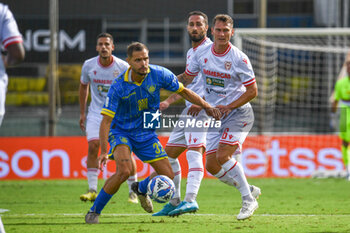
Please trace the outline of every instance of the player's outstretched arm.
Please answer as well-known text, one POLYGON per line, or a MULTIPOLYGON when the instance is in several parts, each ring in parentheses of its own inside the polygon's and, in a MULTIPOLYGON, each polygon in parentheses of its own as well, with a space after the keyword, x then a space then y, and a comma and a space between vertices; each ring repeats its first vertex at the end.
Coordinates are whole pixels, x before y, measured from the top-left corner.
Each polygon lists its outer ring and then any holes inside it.
MULTIPOLYGON (((173 103, 182 98, 182 96, 178 94, 174 93, 171 95, 165 100, 160 103, 160 110, 162 111, 166 109, 173 103)), ((178 82, 179 80, 185 87, 190 84, 193 80, 195 76, 190 76, 184 73, 177 75, 178 82)))
POLYGON ((105 166, 108 159, 108 154, 107 156, 108 150, 108 137, 111 124, 111 123, 113 119, 112 117, 105 115, 103 115, 103 118, 100 125, 100 130, 99 134, 100 140, 101 153, 99 157, 99 168, 102 172, 104 166, 105 166))
POLYGON ((217 120, 219 120, 221 117, 221 113, 218 109, 213 107, 194 92, 187 88, 184 88, 181 92, 177 93, 180 95, 185 99, 192 103, 200 106, 205 109, 208 115, 213 117, 217 120))

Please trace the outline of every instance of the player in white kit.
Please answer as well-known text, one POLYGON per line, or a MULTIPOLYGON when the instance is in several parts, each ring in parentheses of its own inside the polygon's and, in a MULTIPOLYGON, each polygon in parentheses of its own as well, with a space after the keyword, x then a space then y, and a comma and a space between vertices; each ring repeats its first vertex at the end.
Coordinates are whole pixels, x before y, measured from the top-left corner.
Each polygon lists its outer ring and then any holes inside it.
POLYGON ((17 64, 23 61, 25 56, 25 51, 23 45, 23 40, 14 17, 12 13, 9 9, 7 5, 0 3, 0 40, 3 48, 0 65, 0 127, 5 113, 5 106, 6 94, 8 82, 8 76, 6 72, 6 68, 17 64))
MULTIPOLYGON (((174 173, 174 180, 176 192, 173 198, 164 206, 162 210, 152 215, 155 216, 173 216, 183 214, 189 212, 194 212, 199 209, 196 199, 199 189, 201 181, 204 175, 204 170, 202 156, 205 151, 206 137, 207 128, 203 127, 199 128, 193 127, 175 127, 170 136, 165 149, 174 173), (181 184, 181 168, 178 159, 179 155, 186 150, 187 148, 186 156, 189 167, 185 199, 181 202, 180 188, 181 184)), ((188 64, 196 50, 200 47, 212 43, 210 39, 206 37, 208 28, 208 20, 207 15, 199 11, 193 11, 188 14, 187 30, 193 46, 188 50, 186 63, 188 64)), ((188 122, 189 121, 205 121, 210 119, 202 108, 187 101, 186 102, 186 107, 182 112, 178 121, 188 122)), ((203 98, 204 93, 204 84, 200 73, 187 87, 203 98)), ((160 103, 160 111, 165 110, 168 106, 182 97, 175 94, 160 103)))
MULTIPOLYGON (((97 196, 98 172, 98 154, 100 146, 99 135, 100 124, 103 117, 100 113, 105 101, 108 91, 113 80, 121 73, 129 67, 128 63, 112 55, 112 51, 114 50, 113 37, 107 33, 101 33, 97 38, 96 50, 99 54, 99 55, 85 61, 82 68, 79 91, 80 111, 80 118, 79 122, 81 130, 86 133, 88 144, 87 169, 87 176, 89 188, 88 192, 80 196, 81 201, 94 201, 97 196), (87 118, 85 114, 89 91, 89 87, 90 85, 91 97, 91 102, 89 106, 87 118)), ((133 158, 133 165, 135 173, 127 181, 129 188, 129 202, 138 203, 137 195, 131 190, 131 184, 137 181, 136 166, 135 160, 133 158)))
POLYGON ((225 14, 221 14, 214 17, 213 21, 212 32, 214 39, 214 43, 198 48, 186 69, 185 73, 177 78, 186 85, 200 72, 205 80, 205 96, 206 101, 220 109, 223 115, 221 129, 209 128, 207 135, 206 160, 206 169, 212 174, 226 184, 236 187, 240 191, 242 199, 242 207, 237 217, 238 220, 248 219, 258 207, 258 203, 252 195, 241 164, 234 159, 233 155, 241 152, 243 143, 253 125, 254 117, 252 108, 249 102, 257 96, 257 87, 253 70, 249 59, 245 54, 230 43, 230 40, 234 33, 233 26, 233 21, 231 17, 225 14))

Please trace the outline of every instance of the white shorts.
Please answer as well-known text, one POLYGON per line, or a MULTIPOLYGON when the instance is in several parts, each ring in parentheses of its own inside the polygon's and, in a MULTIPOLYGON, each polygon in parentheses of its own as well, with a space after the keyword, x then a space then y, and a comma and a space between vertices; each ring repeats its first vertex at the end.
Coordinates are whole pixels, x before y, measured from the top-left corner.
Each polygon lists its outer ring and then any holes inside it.
POLYGON ((0 79, 0 127, 2 122, 2 121, 5 114, 5 102, 6 98, 7 84, 4 80, 0 79))
POLYGON ((86 128, 86 133, 88 142, 94 140, 99 140, 99 136, 100 124, 102 120, 103 116, 100 114, 92 113, 88 113, 87 117, 86 128))
POLYGON ((253 125, 254 119, 254 115, 253 110, 250 104, 247 104, 231 112, 226 118, 222 120, 221 128, 218 129, 212 128, 209 129, 207 135, 207 143, 206 154, 216 153, 219 143, 231 145, 238 145, 238 149, 235 151, 234 155, 240 154, 242 151, 242 145, 246 138, 253 125))
MULTIPOLYGON (((166 145, 167 146, 179 147, 190 148, 194 148, 205 147, 206 143, 206 138, 207 128, 203 127, 196 127, 196 124, 194 124, 194 127, 175 127, 172 132, 166 145)), ((198 121, 205 121, 209 119, 209 118, 204 110, 200 111, 198 115, 194 117, 187 115, 188 109, 189 111, 190 106, 187 106, 182 112, 179 118, 179 121, 189 122, 187 121, 193 122, 193 120, 198 121)))

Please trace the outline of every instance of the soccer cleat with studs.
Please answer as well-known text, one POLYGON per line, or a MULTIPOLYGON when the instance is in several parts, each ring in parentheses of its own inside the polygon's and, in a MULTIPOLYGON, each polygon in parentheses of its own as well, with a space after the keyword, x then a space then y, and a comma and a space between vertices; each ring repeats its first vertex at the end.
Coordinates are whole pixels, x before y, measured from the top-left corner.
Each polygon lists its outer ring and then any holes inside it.
POLYGON ((158 212, 153 214, 152 216, 169 216, 169 213, 175 209, 176 209, 177 206, 173 206, 171 203, 167 203, 163 208, 163 209, 158 212))
POLYGON ((96 191, 91 189, 92 190, 88 190, 88 192, 84 194, 80 195, 80 200, 82 201, 86 201, 84 202, 89 201, 94 202, 97 196, 97 192, 96 191))
POLYGON ((244 220, 249 218, 253 215, 254 211, 258 208, 258 203, 255 199, 252 201, 243 201, 242 204, 242 209, 241 207, 240 212, 237 216, 237 219, 240 220, 244 220))
POLYGON ((138 204, 138 200, 137 196, 134 192, 130 192, 129 195, 128 201, 129 203, 138 204))
POLYGON ((169 216, 173 217, 178 216, 182 214, 189 213, 195 213, 199 208, 198 203, 195 201, 192 202, 182 201, 174 210, 168 213, 169 216))
POLYGON ((136 194, 139 200, 142 207, 146 212, 151 213, 153 212, 153 205, 151 200, 147 194, 143 194, 139 192, 138 188, 139 182, 134 182, 131 186, 132 191, 136 194))
POLYGON ((88 224, 98 224, 99 222, 99 215, 101 215, 96 213, 96 212, 89 211, 86 215, 85 218, 85 222, 88 224))

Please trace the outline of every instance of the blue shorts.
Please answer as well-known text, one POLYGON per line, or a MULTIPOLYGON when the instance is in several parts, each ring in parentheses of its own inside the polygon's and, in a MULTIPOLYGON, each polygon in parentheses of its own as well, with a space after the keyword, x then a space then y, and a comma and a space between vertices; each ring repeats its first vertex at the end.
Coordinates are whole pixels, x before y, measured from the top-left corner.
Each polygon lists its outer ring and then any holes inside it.
POLYGON ((135 141, 126 133, 124 134, 119 132, 117 136, 111 135, 109 139, 109 142, 111 147, 108 154, 109 158, 110 159, 114 159, 114 157, 113 153, 116 147, 117 146, 123 144, 123 145, 127 145, 130 149, 130 151, 135 153, 138 158, 142 161, 146 163, 151 163, 168 157, 166 153, 157 136, 152 137, 146 141, 135 141))

